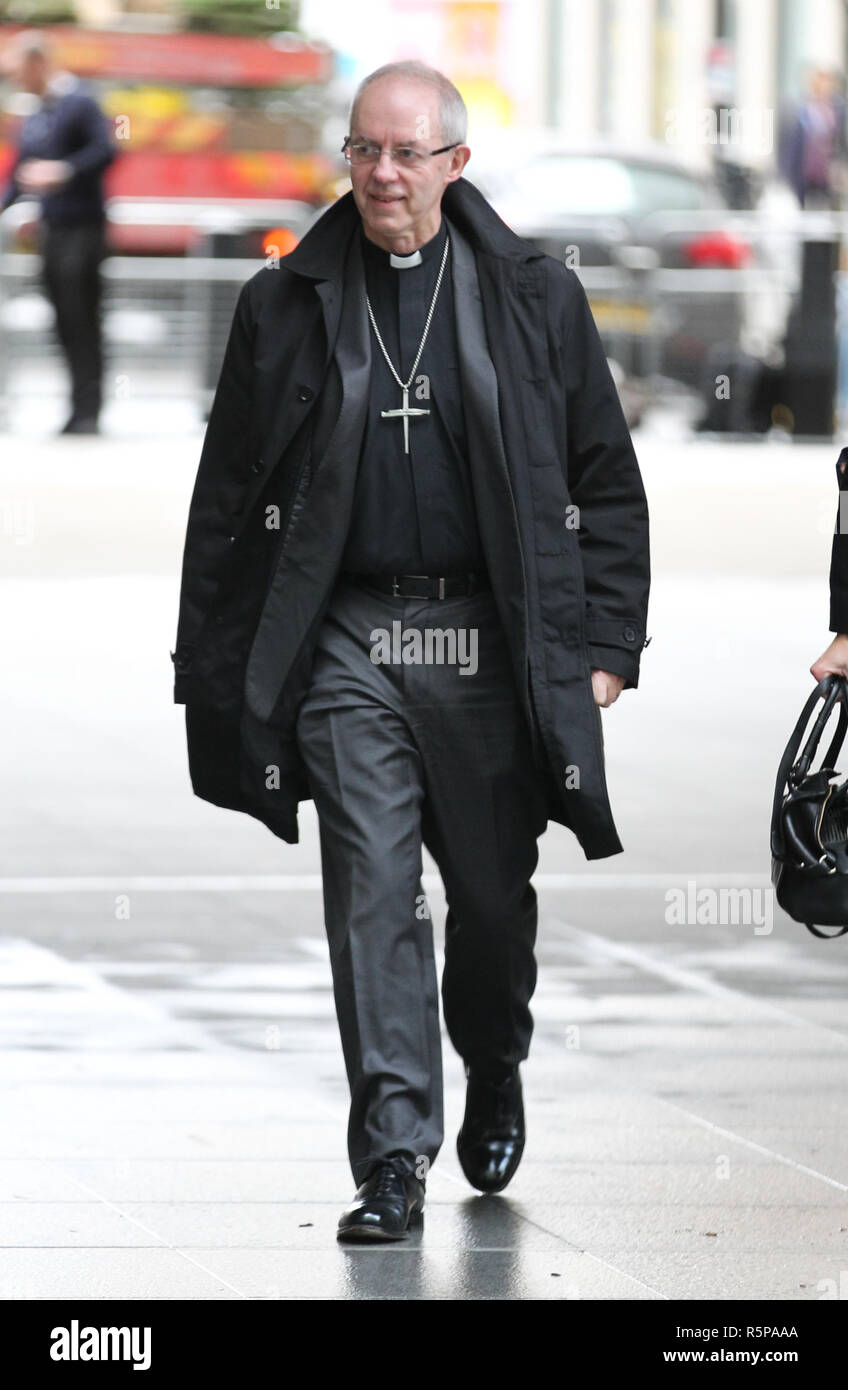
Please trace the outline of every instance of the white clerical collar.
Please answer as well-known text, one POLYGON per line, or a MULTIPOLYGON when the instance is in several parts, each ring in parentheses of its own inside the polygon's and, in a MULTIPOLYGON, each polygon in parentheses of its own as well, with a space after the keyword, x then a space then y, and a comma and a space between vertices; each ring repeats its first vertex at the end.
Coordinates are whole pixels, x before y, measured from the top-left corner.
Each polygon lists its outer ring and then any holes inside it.
POLYGON ((390 266, 397 269, 405 269, 422 264, 423 259, 419 248, 413 252, 407 255, 398 255, 390 253, 389 260, 390 266))

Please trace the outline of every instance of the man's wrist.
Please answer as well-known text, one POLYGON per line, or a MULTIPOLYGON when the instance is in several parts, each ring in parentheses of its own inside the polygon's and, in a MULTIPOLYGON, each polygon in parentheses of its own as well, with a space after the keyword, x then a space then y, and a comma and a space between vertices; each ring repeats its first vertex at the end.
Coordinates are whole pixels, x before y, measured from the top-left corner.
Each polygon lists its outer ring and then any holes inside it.
POLYGON ((630 683, 635 688, 638 681, 639 667, 639 657, 620 648, 597 644, 588 644, 588 653, 590 668, 601 670, 623 677, 626 683, 630 683))

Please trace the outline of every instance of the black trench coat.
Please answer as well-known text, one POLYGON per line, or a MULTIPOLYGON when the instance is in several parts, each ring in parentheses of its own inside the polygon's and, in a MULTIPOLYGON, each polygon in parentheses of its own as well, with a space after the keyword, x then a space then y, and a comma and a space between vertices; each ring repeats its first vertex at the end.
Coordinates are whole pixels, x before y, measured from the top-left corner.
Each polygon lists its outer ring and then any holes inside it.
MULTIPOLYGON (((586 297, 576 273, 511 233, 473 184, 462 178, 445 188, 442 206, 477 277, 465 306, 479 303, 497 388, 494 413, 473 421, 476 515, 546 793, 549 818, 571 827, 589 860, 622 852, 607 793, 600 712, 592 699, 591 666, 616 672, 635 688, 645 638, 650 577, 647 502, 634 450, 586 297), (492 457, 505 458, 503 486, 495 486, 492 457)), ((287 554, 328 501, 319 465, 343 395, 334 353, 341 313, 346 260, 361 219, 350 192, 326 210, 291 254, 251 277, 240 293, 204 441, 188 517, 174 663, 174 702, 185 704, 190 775, 194 792, 211 803, 252 814, 290 844, 298 841, 297 808, 310 792, 293 733, 297 701, 307 686, 311 650, 341 557, 350 509, 339 515, 319 586, 287 554), (284 661, 277 663, 274 689, 261 693, 255 648, 265 609, 265 646, 272 590, 284 661)), ((464 407, 475 410, 474 381, 463 375, 464 407)))

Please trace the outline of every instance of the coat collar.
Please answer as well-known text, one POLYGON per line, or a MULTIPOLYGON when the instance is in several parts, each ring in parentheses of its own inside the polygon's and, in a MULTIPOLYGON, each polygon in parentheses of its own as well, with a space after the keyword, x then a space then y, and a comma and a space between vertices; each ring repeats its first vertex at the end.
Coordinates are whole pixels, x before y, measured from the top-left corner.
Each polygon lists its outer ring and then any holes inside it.
MULTIPOLYGON (((462 177, 445 188, 442 200, 442 210, 467 238, 474 250, 517 262, 535 259, 542 254, 529 243, 516 235, 502 220, 474 184, 462 177)), ((281 259, 281 263, 294 272, 316 280, 341 280, 350 238, 360 225, 360 216, 351 191, 341 197, 320 216, 293 251, 281 259)))

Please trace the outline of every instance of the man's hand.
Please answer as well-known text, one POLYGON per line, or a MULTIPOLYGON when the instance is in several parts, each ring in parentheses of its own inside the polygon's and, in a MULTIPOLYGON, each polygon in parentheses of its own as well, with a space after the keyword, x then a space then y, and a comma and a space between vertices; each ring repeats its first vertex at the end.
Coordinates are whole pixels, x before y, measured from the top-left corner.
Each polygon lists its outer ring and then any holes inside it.
POLYGON ((29 159, 21 162, 15 172, 16 182, 24 193, 43 193, 52 191, 67 183, 73 168, 63 160, 29 159))
POLYGON ((817 681, 821 681, 826 674, 834 674, 848 677, 848 634, 837 634, 830 645, 811 667, 811 673, 817 681))
POLYGON ((591 672, 594 698, 597 705, 607 707, 613 704, 623 689, 625 677, 596 668, 592 668, 591 672))

